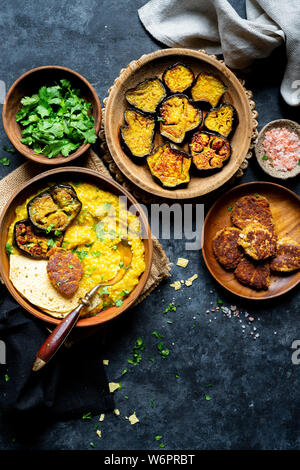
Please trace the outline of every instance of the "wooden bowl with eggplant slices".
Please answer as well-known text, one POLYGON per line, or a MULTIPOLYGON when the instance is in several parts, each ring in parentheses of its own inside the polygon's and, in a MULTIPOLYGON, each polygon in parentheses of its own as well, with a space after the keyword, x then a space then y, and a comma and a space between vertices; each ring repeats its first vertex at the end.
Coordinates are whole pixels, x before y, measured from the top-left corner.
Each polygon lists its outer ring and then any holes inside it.
POLYGON ((105 112, 105 135, 110 152, 115 162, 124 175, 136 185, 151 194, 172 199, 189 199, 209 193, 227 182, 239 168, 247 153, 251 141, 252 127, 252 119, 250 105, 244 89, 238 79, 223 63, 204 53, 190 49, 173 48, 150 53, 131 63, 116 80, 109 94, 105 112))
POLYGON ((86 303, 77 326, 81 327, 98 325, 116 317, 129 308, 140 295, 147 281, 151 270, 153 249, 150 229, 146 216, 134 198, 117 183, 100 175, 92 170, 76 167, 62 167, 45 172, 28 181, 10 199, 5 206, 0 219, 0 272, 5 285, 18 303, 30 313, 47 322, 56 324, 77 306, 86 293, 96 286, 101 285, 89 305, 86 303))
POLYGON ((210 272, 221 285, 231 292, 241 297, 256 300, 264 300, 282 295, 300 283, 300 198, 290 190, 277 184, 265 182, 253 182, 238 186, 221 196, 210 209, 205 219, 202 235, 202 250, 205 263, 210 272))
POLYGON ((5 131, 13 146, 25 157, 41 164, 52 165, 66 164, 82 155, 96 140, 100 129, 101 119, 101 107, 99 99, 95 90, 85 77, 68 68, 59 66, 43 66, 28 71, 18 78, 8 91, 3 107, 2 117, 5 131))

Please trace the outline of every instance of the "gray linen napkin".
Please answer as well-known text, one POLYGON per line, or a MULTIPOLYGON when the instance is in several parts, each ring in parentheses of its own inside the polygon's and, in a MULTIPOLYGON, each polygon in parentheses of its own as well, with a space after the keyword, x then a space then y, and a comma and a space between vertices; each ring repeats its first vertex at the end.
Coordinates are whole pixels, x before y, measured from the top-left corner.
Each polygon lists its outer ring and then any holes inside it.
POLYGON ((201 49, 206 49, 208 53, 218 54, 223 53, 225 64, 234 69, 243 69, 249 66, 254 59, 267 57, 273 50, 285 41, 287 53, 287 65, 281 87, 281 94, 288 105, 295 106, 300 106, 300 0, 246 0, 246 19, 241 18, 227 0, 151 0, 146 5, 139 9, 139 17, 146 29, 159 41, 171 47, 185 47, 201 49))

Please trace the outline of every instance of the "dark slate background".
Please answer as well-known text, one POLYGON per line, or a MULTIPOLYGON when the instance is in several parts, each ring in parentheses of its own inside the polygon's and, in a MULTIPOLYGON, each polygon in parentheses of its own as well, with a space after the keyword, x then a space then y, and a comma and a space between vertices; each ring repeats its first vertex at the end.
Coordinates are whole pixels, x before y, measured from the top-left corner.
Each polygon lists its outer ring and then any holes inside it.
MULTIPOLYGON (((99 418, 48 423, 34 436, 29 423, 25 438, 14 443, 14 434, 1 426, 0 449, 88 449, 92 440, 97 449, 159 449, 159 443, 155 439, 155 435, 162 435, 166 449, 299 449, 299 377, 300 367, 291 363, 292 341, 300 338, 299 319, 299 292, 295 290, 276 300, 257 304, 240 300, 226 292, 212 279, 205 266, 200 251, 184 252, 184 240, 162 240, 164 247, 171 261, 176 263, 177 256, 186 256, 190 261, 187 270, 172 266, 173 280, 186 278, 198 272, 200 278, 191 286, 175 293, 167 281, 140 305, 108 327, 105 355, 111 362, 107 370, 110 381, 122 381, 122 389, 115 394, 116 404, 122 416, 108 415, 100 426, 103 437, 100 441, 93 428, 99 418), (147 346, 142 361, 137 367, 130 367, 130 373, 120 377, 134 344, 140 335, 147 346), (215 308, 219 298, 227 308, 235 304, 240 312, 240 318, 223 316, 220 311, 205 313, 207 309, 215 308), (157 353, 156 348, 158 341, 152 334, 153 329, 164 334, 164 344, 170 349, 170 357, 164 361, 157 353), (131 427, 125 418, 135 410, 141 422, 131 427), (173 300, 178 307, 176 312, 163 314, 165 307, 173 300), (255 342, 250 334, 254 326, 259 336, 255 342), (247 311, 255 321, 251 325, 244 315, 247 311), (148 361, 148 354, 154 356, 155 362, 148 361), (212 400, 205 399, 207 393, 212 400), (152 398, 156 406, 151 407, 152 398)), ((144 4, 144 0, 120 0, 26 1, 16 0, 9 2, 0 0, 0 32, 1 50, 0 79, 6 83, 7 90, 22 73, 36 66, 54 64, 70 67, 82 74, 90 81, 102 100, 121 69, 134 59, 163 46, 152 39, 143 28, 137 16, 137 9, 144 4)), ((280 98, 279 87, 285 64, 284 49, 279 49, 267 60, 257 62, 247 77, 247 87, 253 91, 261 127, 271 120, 283 117, 296 120, 296 111, 286 106, 280 98)), ((258 166, 253 158, 241 182, 268 179, 258 166)), ((21 154, 11 157, 11 166, 0 168, 0 177, 4 176, 25 161, 21 154)), ((295 179, 284 184, 299 194, 299 181, 295 179)), ((236 0, 231 4, 244 16, 244 1, 236 0)), ((10 144, 1 124, 0 147, 10 144)), ((10 302, 9 295, 4 293, 4 307, 10 302)))

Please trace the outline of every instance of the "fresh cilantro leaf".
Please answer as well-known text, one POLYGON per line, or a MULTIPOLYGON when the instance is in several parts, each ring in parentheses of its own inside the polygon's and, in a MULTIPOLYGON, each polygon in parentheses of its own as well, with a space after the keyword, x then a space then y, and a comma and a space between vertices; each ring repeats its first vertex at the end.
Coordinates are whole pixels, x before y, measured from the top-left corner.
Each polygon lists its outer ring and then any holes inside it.
POLYGON ((16 150, 13 148, 8 148, 8 147, 4 145, 3 148, 3 150, 7 152, 12 154, 16 154, 16 150))
POLYGON ((263 155, 262 160, 266 161, 267 159, 268 161, 268 156, 267 155, 263 155))
POLYGON ((115 303, 116 306, 119 307, 123 305, 123 300, 119 299, 117 299, 115 303))
POLYGON ((155 440, 158 441, 160 441, 163 437, 164 436, 157 435, 156 437, 155 435, 155 440))
POLYGON ((4 157, 0 158, 0 163, 4 166, 8 166, 10 165, 10 161, 7 157, 4 157))
POLYGON ((5 249, 6 247, 6 252, 9 254, 13 253, 12 252, 12 247, 8 241, 6 244, 6 245, 5 249))
POLYGON ((160 339, 158 338, 163 338, 164 336, 156 331, 153 331, 152 334, 153 335, 157 338, 160 339))

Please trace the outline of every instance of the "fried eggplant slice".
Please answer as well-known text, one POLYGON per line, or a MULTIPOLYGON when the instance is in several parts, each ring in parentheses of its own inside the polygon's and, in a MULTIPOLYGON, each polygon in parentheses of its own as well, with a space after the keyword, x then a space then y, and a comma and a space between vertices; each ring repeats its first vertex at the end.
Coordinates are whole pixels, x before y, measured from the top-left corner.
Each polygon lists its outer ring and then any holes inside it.
POLYGON ((30 256, 36 259, 48 259, 49 255, 49 252, 52 248, 53 244, 60 248, 63 240, 63 236, 61 233, 57 233, 57 235, 51 238, 40 234, 41 233, 36 233, 29 219, 25 219, 16 222, 14 226, 14 241, 18 249, 30 256))
POLYGON ((238 239, 238 243, 244 250, 246 254, 255 260, 264 260, 274 255, 276 250, 277 235, 273 231, 268 229, 268 228, 257 222, 254 222, 247 225, 241 232, 238 239))
POLYGON ((272 260, 270 264, 271 270, 277 272, 291 272, 300 269, 300 244, 296 242, 296 241, 289 237, 284 237, 278 240, 276 250, 276 255, 272 260))
POLYGON ((160 122, 160 134, 176 144, 179 144, 183 142, 187 133, 199 127, 202 121, 202 112, 195 106, 192 103, 186 96, 182 94, 172 95, 164 100, 160 108, 160 114, 159 118, 160 122))
POLYGON ((149 155, 153 149, 153 141, 155 133, 155 118, 147 116, 140 112, 132 109, 126 110, 124 115, 125 121, 125 125, 121 126, 120 131, 122 141, 124 148, 131 156, 140 158, 149 155))
POLYGON ((226 90, 224 83, 220 79, 213 75, 208 73, 200 73, 197 77, 195 83, 191 89, 191 95, 193 100, 197 102, 204 102, 208 103, 212 107, 216 107, 220 100, 220 99, 226 90))
POLYGON ((164 75, 163 73, 162 79, 167 89, 172 93, 181 93, 185 92, 190 88, 193 83, 195 78, 192 70, 187 66, 181 63, 176 63, 165 70, 164 75))
POLYGON ((199 131, 194 134, 189 147, 193 162, 195 166, 198 170, 211 170, 221 168, 223 167, 225 161, 229 160, 231 153, 231 148, 230 144, 227 139, 201 131, 199 131))
POLYGON ((78 198, 76 193, 72 186, 64 184, 58 184, 39 194, 30 201, 27 206, 28 217, 33 225, 38 229, 47 233, 48 234, 57 231, 65 231, 66 229, 78 214, 81 210, 82 204, 78 198))
POLYGON ((155 77, 154 78, 150 78, 138 84, 137 86, 126 91, 125 96, 128 103, 135 108, 145 113, 155 113, 159 105, 162 101, 167 95, 165 88, 163 84, 159 78, 155 77))
POLYGON ((176 188, 187 184, 190 180, 189 170, 191 164, 191 160, 190 156, 183 152, 173 148, 167 143, 158 147, 154 150, 153 154, 146 158, 152 177, 164 187, 169 189, 176 188))
POLYGON ((213 108, 207 113, 205 117, 204 124, 207 130, 218 134, 223 137, 227 137, 233 132, 235 121, 236 113, 235 109, 231 104, 227 103, 223 103, 217 108, 213 108))
POLYGON ((264 263, 256 263, 249 259, 244 257, 239 263, 234 272, 234 274, 238 281, 245 285, 253 288, 257 290, 267 290, 270 284, 270 266, 268 262, 264 263))
POLYGON ((66 297, 72 297, 79 287, 79 283, 84 273, 80 260, 76 254, 61 248, 54 248, 49 253, 49 260, 47 264, 47 272, 50 281, 57 291, 66 297))
POLYGON ((239 263, 242 258, 242 251, 238 244, 238 240, 240 232, 240 230, 234 227, 227 226, 222 229, 218 231, 213 239, 212 245, 214 254, 218 261, 225 269, 230 270, 235 269, 239 263))
POLYGON ((241 229, 245 228, 249 223, 256 222, 260 223, 271 230, 273 230, 273 220, 272 213, 270 207, 269 201, 264 197, 258 194, 251 194, 242 197, 236 202, 231 212, 231 220, 234 225, 241 229))

